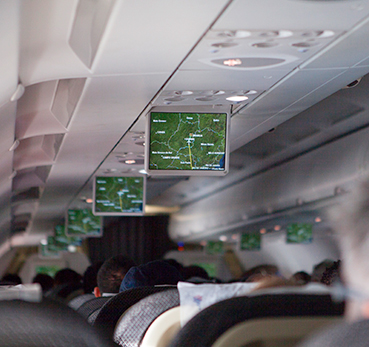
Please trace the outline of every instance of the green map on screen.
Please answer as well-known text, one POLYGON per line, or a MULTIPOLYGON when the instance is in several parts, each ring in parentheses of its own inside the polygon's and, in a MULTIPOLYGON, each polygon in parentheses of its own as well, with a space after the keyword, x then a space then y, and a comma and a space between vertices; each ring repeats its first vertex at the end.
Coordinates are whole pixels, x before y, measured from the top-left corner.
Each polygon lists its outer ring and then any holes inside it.
POLYGON ((207 113, 164 113, 152 112, 150 126, 150 139, 149 170, 225 170, 225 161, 227 117, 226 113, 213 114, 207 113))
POLYGON ((143 213, 144 185, 144 177, 96 177, 95 186, 95 213, 143 213))

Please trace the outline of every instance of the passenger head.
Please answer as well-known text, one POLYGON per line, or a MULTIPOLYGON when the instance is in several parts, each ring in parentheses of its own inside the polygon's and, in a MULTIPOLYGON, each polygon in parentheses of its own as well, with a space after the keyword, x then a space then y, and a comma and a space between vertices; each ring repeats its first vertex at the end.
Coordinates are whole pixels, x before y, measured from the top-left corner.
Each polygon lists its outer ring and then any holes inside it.
POLYGON ((103 263, 104 262, 99 262, 97 263, 89 266, 84 272, 82 282, 83 280, 83 285, 84 293, 86 294, 95 292, 94 291, 95 287, 97 287, 97 274, 99 270, 103 263))
POLYGON ((146 264, 131 268, 128 272, 123 280, 119 291, 121 292, 128 289, 147 286, 164 285, 176 285, 179 281, 183 281, 184 279, 181 273, 176 268, 165 261, 157 260, 146 264))
POLYGON ((119 293, 119 289, 123 279, 130 268, 136 265, 131 258, 122 255, 118 255, 106 260, 100 268, 97 275, 97 287, 95 287, 94 292, 97 297, 108 294, 114 294, 119 293))
POLYGON ((262 265, 256 266, 252 268, 245 272, 242 276, 241 281, 250 282, 255 282, 259 281, 263 278, 265 277, 269 277, 278 273, 278 267, 274 265, 264 264, 262 265))
POLYGON ((311 277, 307 272, 303 271, 299 271, 292 275, 290 280, 297 285, 303 285, 307 284, 311 281, 311 277))
POLYGON ((369 180, 365 179, 359 183, 352 193, 346 195, 344 201, 338 206, 332 209, 330 215, 334 227, 337 234, 342 256, 342 277, 345 283, 353 294, 349 299, 347 304, 345 313, 349 319, 354 320, 364 318, 369 319, 369 180), (356 295, 353 293, 361 293, 361 295, 356 295))
POLYGON ((330 259, 326 259, 321 262, 317 264, 313 267, 313 273, 312 271, 311 281, 314 282, 321 282, 322 277, 327 268, 331 267, 334 263, 334 261, 330 259))
POLYGON ((327 268, 325 272, 323 274, 321 279, 321 283, 330 286, 340 281, 340 267, 341 261, 339 260, 335 262, 334 262, 332 266, 327 268))
POLYGON ((199 266, 195 265, 190 265, 192 266, 188 266, 184 267, 183 275, 184 275, 185 280, 198 279, 209 280, 209 277, 207 272, 206 271, 206 270, 199 266))
POLYGON ((49 290, 53 288, 54 284, 54 279, 50 276, 49 275, 40 273, 41 274, 38 274, 33 278, 32 283, 39 283, 41 286, 43 293, 45 293, 49 290))
POLYGON ((54 280, 54 285, 57 286, 65 284, 74 283, 79 283, 83 277, 75 271, 69 268, 59 270, 55 275, 54 280))
POLYGON ((1 280, 2 283, 7 283, 13 285, 17 285, 22 284, 22 281, 20 277, 16 274, 12 274, 8 273, 9 274, 4 275, 1 280))

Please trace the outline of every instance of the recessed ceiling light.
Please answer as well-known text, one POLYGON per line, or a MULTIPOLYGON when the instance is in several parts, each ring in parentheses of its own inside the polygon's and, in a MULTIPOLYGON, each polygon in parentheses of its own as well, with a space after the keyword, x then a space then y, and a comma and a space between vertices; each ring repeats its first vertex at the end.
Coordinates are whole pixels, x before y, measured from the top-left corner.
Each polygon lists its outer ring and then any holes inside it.
POLYGON ((244 101, 248 99, 248 97, 244 95, 234 95, 236 96, 231 96, 226 98, 226 100, 233 102, 240 102, 244 101))
POLYGON ((268 231, 264 228, 262 228, 261 230, 260 228, 260 233, 263 234, 264 234, 268 231))
POLYGON ((219 237, 219 240, 223 242, 226 242, 228 239, 228 237, 224 235, 223 235, 219 237))
POLYGON ((41 244, 46 246, 48 243, 46 239, 42 239, 40 242, 41 244))
POLYGON ((241 59, 237 59, 239 58, 235 59, 231 59, 225 60, 223 61, 223 65, 230 66, 232 67, 237 65, 241 65, 242 63, 241 59))
POLYGON ((274 42, 260 42, 252 44, 253 47, 262 48, 269 48, 274 47, 278 45, 278 43, 274 42))
POLYGON ((147 174, 147 173, 144 169, 140 169, 142 170, 139 170, 139 173, 143 174, 147 174))
POLYGON ((237 43, 229 42, 218 42, 220 43, 216 43, 212 44, 212 47, 221 48, 226 48, 233 47, 238 45, 237 43))
POLYGON ((185 90, 183 91, 175 91, 174 94, 176 95, 183 96, 192 95, 193 93, 194 92, 189 90, 185 90))
POLYGON ((281 230, 281 226, 279 225, 275 225, 274 228, 275 231, 280 231, 281 230))
POLYGON ((322 219, 320 217, 316 217, 315 220, 316 223, 318 223, 322 222, 322 219))
POLYGON ((126 164, 131 165, 136 163, 136 160, 132 159, 128 159, 123 162, 126 164))
POLYGON ((85 203, 92 204, 93 203, 93 199, 89 198, 88 197, 85 201, 87 202, 85 203))
POLYGON ((249 95, 256 94, 257 94, 257 91, 255 90, 250 90, 248 91, 246 92, 248 93, 244 93, 249 95))
POLYGON ((172 102, 177 102, 185 100, 186 99, 180 96, 174 96, 176 97, 166 98, 165 101, 172 102))

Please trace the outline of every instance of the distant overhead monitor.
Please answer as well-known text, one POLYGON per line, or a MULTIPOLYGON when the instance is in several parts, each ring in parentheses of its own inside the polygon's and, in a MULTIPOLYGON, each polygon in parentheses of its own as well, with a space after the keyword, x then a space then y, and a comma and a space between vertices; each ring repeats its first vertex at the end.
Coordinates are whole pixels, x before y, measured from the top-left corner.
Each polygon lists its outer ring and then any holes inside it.
POLYGON ((103 232, 102 225, 102 218, 93 214, 91 209, 70 209, 67 211, 66 222, 66 234, 69 236, 86 238, 87 237, 101 237, 103 232))
POLYGON ((97 176, 94 181, 94 196, 93 213, 96 215, 141 215, 144 213, 145 203, 145 198, 146 178, 142 176, 121 176, 117 177, 105 176, 97 176))
POLYGON ((184 112, 158 111, 155 109, 148 115, 148 126, 146 138, 146 153, 145 168, 148 173, 152 175, 202 175, 206 176, 215 175, 224 175, 228 173, 229 165, 229 147, 228 143, 229 125, 229 114, 226 112, 198 112, 188 111, 184 112))

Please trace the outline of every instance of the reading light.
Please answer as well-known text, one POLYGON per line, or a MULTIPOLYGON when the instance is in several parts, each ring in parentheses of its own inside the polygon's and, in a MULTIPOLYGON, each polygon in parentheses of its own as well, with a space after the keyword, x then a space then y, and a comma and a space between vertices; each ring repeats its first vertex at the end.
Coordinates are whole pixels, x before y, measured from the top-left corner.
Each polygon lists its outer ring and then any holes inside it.
POLYGON ((43 239, 39 242, 43 245, 46 246, 48 243, 46 239, 43 239))
POLYGON ((224 65, 232 67, 237 65, 241 65, 242 63, 242 61, 241 60, 237 58, 238 59, 230 59, 223 61, 223 65, 224 65))
POLYGON ((132 159, 128 159, 123 162, 126 164, 131 165, 136 163, 136 160, 132 159))
POLYGON ((260 233, 263 234, 267 233, 266 232, 266 230, 267 229, 264 228, 260 229, 260 233))
POLYGON ((223 242, 226 242, 228 240, 227 236, 223 235, 219 237, 219 240, 223 242))
POLYGON ((248 99, 248 97, 244 95, 234 95, 236 96, 231 96, 226 98, 226 100, 233 102, 240 102, 244 101, 248 99))
POLYGON ((322 222, 322 219, 320 217, 316 217, 315 220, 316 223, 322 222))
POLYGON ((74 245, 68 245, 68 251, 72 253, 75 253, 77 251, 77 247, 74 245))
POLYGON ((87 202, 85 203, 92 204, 93 203, 93 199, 89 198, 88 197, 85 201, 87 202))
POLYGON ((275 231, 280 231, 281 230, 281 226, 279 225, 275 225, 274 228, 275 231))

